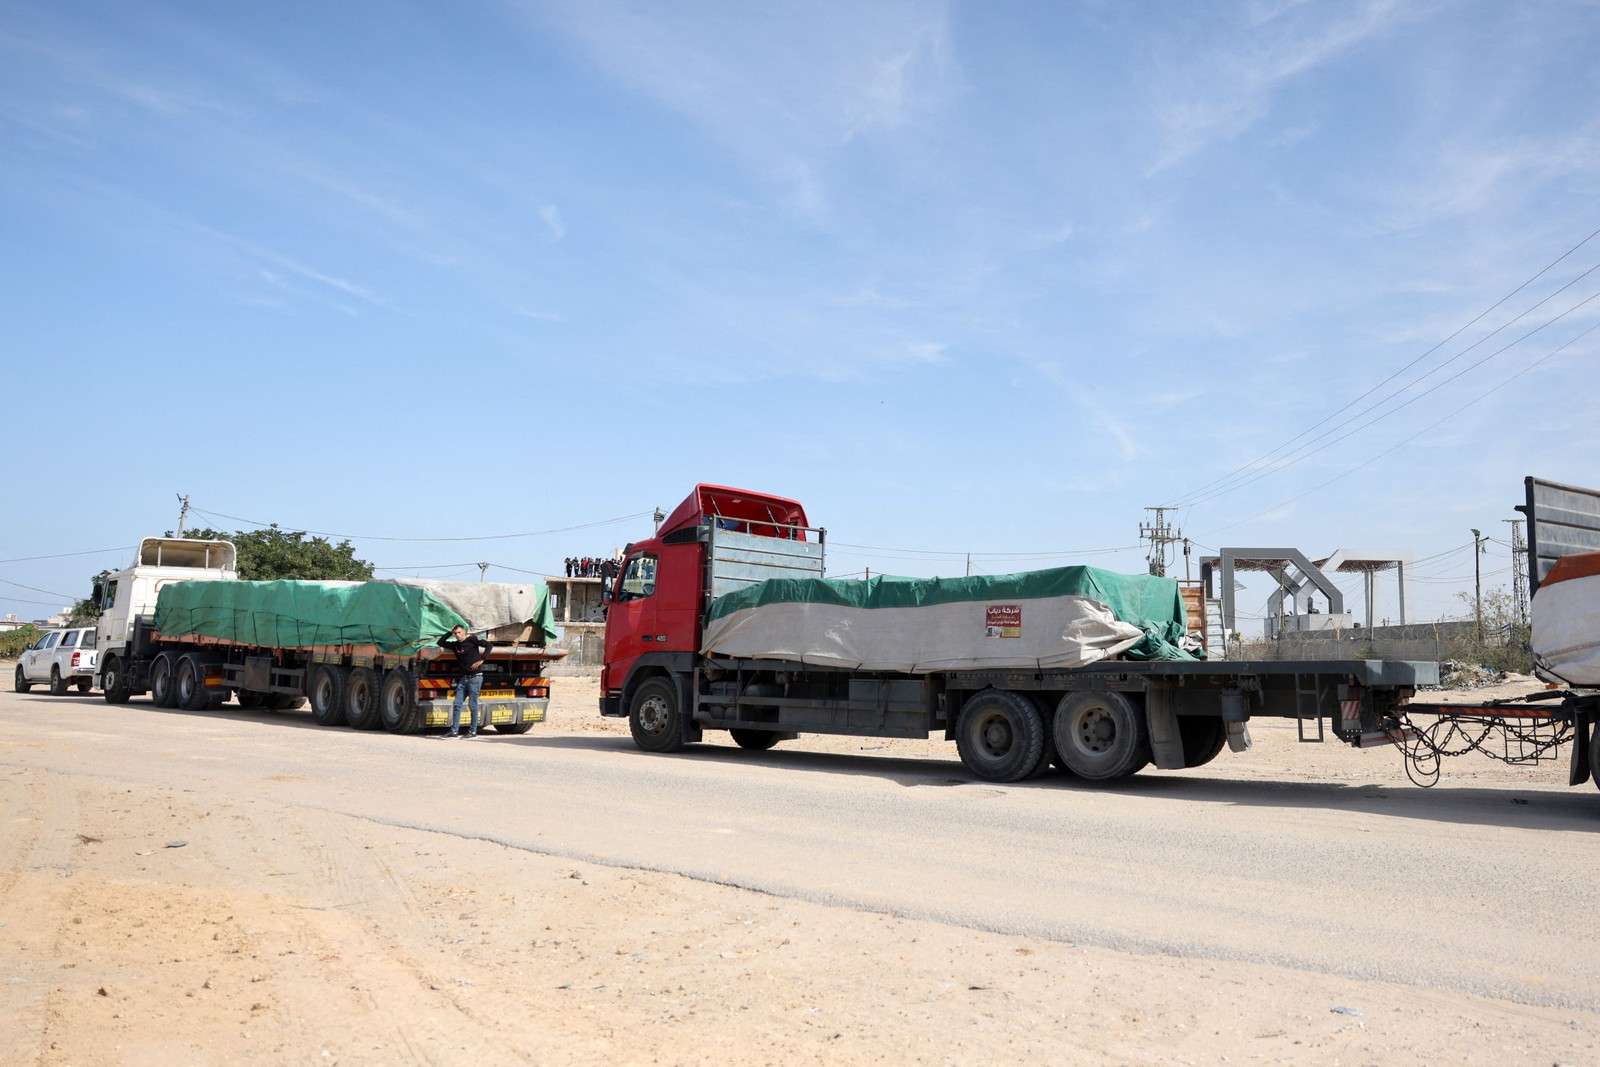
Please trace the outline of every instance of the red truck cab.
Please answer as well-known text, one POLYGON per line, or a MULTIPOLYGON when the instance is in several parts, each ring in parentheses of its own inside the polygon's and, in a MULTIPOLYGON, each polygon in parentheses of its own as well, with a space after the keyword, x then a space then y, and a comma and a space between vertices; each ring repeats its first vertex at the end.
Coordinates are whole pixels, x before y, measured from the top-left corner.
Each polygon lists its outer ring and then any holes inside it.
MULTIPOLYGON (((599 707, 604 716, 627 716, 629 692, 649 677, 678 677, 690 670, 699 651, 703 613, 714 596, 770 577, 794 573, 787 563, 796 544, 822 532, 809 530, 803 506, 791 499, 722 486, 699 484, 671 513, 652 538, 628 545, 620 572, 602 595, 608 603, 599 707), (762 552, 763 538, 783 543, 786 552, 762 552)), ((817 554, 817 574, 821 573, 820 550, 817 554)))

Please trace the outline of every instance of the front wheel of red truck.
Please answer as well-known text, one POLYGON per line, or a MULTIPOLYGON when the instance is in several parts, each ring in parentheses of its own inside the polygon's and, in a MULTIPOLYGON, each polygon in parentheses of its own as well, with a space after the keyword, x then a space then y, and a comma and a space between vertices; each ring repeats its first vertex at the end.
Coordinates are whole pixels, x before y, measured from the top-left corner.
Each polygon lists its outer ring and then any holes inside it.
POLYGON ((629 717, 630 731, 637 746, 646 751, 665 753, 680 751, 684 746, 682 717, 676 687, 670 679, 657 677, 642 682, 634 691, 630 704, 629 717))

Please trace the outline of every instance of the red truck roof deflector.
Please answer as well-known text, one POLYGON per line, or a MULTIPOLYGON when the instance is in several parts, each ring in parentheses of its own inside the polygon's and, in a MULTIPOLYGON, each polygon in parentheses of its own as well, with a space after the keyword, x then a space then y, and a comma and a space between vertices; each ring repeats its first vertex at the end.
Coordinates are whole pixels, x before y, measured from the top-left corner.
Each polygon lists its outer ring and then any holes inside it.
POLYGON ((795 500, 734 488, 700 483, 687 498, 675 508, 656 534, 662 537, 680 529, 696 527, 714 518, 749 521, 757 524, 750 527, 749 533, 777 536, 779 526, 801 528, 797 539, 805 540, 803 529, 808 525, 803 507, 795 500))

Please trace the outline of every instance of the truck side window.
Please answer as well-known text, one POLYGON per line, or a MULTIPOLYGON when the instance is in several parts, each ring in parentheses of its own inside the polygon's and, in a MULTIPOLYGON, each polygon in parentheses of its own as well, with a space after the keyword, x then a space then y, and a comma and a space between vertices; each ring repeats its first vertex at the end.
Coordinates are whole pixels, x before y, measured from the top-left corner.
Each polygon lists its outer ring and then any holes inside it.
POLYGON ((79 633, 74 630, 65 634, 61 642, 62 647, 74 647, 77 643, 79 633))
POLYGON ((619 602, 649 597, 654 594, 657 560, 656 556, 644 555, 628 560, 624 573, 618 598, 619 602))
POLYGON ((102 611, 108 611, 115 605, 118 582, 113 580, 107 582, 104 588, 102 611))

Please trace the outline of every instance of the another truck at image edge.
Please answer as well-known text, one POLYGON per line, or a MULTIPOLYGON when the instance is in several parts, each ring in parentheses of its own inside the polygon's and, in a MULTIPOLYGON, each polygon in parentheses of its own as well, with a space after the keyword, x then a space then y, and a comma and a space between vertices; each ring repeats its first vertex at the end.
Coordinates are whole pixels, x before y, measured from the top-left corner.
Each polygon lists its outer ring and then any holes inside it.
POLYGON ((502 733, 523 733, 545 718, 550 697, 543 667, 566 654, 546 647, 554 635, 546 592, 542 586, 501 586, 495 583, 242 582, 237 579, 235 548, 230 542, 148 537, 141 542, 135 563, 96 582, 99 654, 95 677, 108 703, 117 704, 148 692, 155 706, 201 710, 233 700, 244 709, 294 709, 308 704, 318 724, 409 733, 447 725, 454 691, 455 661, 434 640, 465 617, 449 606, 463 596, 506 606, 488 637, 496 644, 485 666, 480 721, 502 733), (513 622, 510 610, 528 617, 513 622))

